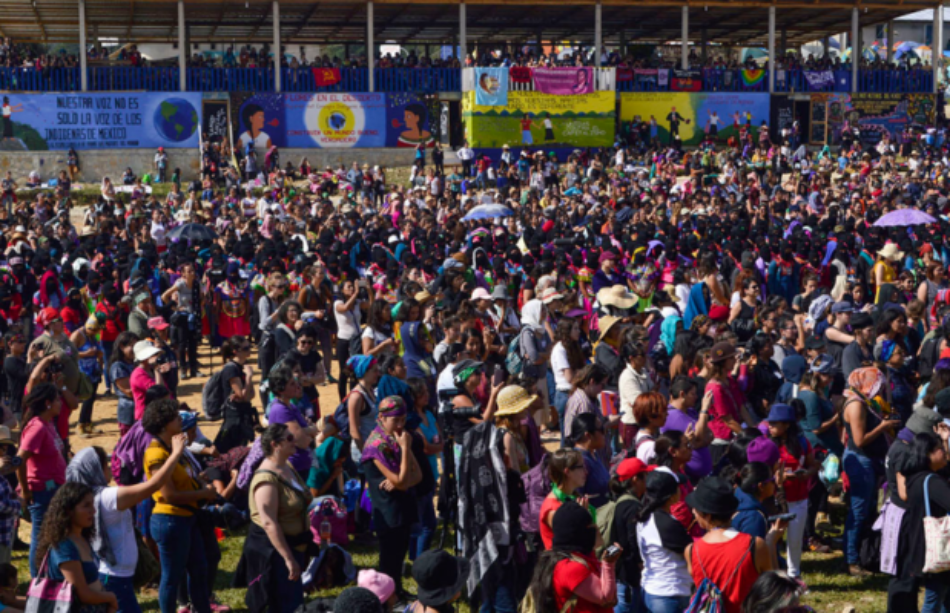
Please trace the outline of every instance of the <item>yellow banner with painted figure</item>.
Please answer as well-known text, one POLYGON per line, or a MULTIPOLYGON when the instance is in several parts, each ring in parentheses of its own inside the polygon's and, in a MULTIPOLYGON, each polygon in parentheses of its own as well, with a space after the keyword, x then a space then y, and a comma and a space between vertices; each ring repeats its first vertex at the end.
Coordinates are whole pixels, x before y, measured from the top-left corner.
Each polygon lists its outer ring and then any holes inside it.
POLYGON ((589 94, 562 96, 530 91, 509 91, 507 106, 483 106, 475 104, 475 92, 467 92, 463 99, 463 121, 470 146, 478 148, 499 148, 506 144, 513 147, 549 146, 609 147, 614 144, 616 113, 616 98, 614 92, 594 92, 589 94))
POLYGON ((754 139, 758 139, 758 128, 770 118, 770 94, 737 92, 731 93, 659 93, 622 93, 620 100, 620 118, 622 123, 633 123, 638 126, 645 122, 649 126, 650 140, 668 145, 678 138, 682 145, 697 145, 704 141, 725 142, 750 130, 754 139))

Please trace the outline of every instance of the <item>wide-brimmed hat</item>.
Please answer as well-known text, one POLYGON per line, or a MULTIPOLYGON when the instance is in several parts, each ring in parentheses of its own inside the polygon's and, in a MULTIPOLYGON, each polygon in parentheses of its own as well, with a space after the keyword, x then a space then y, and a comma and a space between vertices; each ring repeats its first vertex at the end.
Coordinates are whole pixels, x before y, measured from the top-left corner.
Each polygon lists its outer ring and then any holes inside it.
POLYGON ((505 285, 500 284, 495 286, 491 294, 492 300, 508 300, 509 298, 507 288, 505 285))
POLYGON ((769 422, 797 422, 797 416, 794 408, 787 404, 777 403, 772 406, 768 415, 767 420, 769 422))
POLYGON ((895 261, 902 259, 904 256, 904 252, 899 250, 897 244, 893 243, 888 243, 876 253, 888 260, 895 261))
POLYGON ((936 411, 922 406, 917 406, 913 411, 906 424, 907 429, 916 434, 927 432, 933 432, 934 427, 943 421, 943 416, 936 411))
POLYGON ((549 304, 555 300, 563 299, 564 295, 560 293, 553 287, 549 287, 542 291, 540 296, 540 300, 545 304, 549 304))
POLYGON ((154 346, 150 341, 139 341, 134 346, 134 357, 137 362, 143 362, 153 357, 162 353, 162 351, 154 346))
POLYGON ((501 389, 496 398, 496 403, 498 407, 494 416, 500 416, 515 415, 522 412, 538 398, 538 395, 530 395, 521 385, 510 385, 501 389))
POLYGON ((601 305, 614 307, 624 309, 632 308, 637 302, 637 297, 626 289, 623 285, 615 285, 610 287, 601 289, 597 294, 597 300, 601 305))
POLYGON ((417 584, 417 592, 418 600, 424 605, 430 607, 437 607, 448 603, 462 588, 469 576, 471 568, 469 562, 462 558, 456 557, 443 550, 429 550, 417 558, 412 567, 412 575, 417 584))
POLYGON ((687 495, 685 502, 691 509, 707 514, 723 516, 731 516, 738 509, 738 500, 735 495, 732 485, 723 478, 710 476, 701 480, 695 490, 687 495))
POLYGON ((736 350, 735 346, 728 342, 721 342, 714 345, 709 352, 709 357, 712 363, 718 363, 723 362, 736 355, 736 350))
POLYGON ((614 316, 604 316, 599 319, 598 326, 601 338, 606 336, 612 327, 616 325, 622 321, 622 318, 614 316))

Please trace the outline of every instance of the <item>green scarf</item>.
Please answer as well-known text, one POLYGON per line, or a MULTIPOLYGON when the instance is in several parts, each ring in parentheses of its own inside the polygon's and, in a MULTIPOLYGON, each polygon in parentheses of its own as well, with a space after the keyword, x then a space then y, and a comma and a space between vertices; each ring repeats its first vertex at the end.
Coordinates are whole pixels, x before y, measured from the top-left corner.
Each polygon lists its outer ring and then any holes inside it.
MULTIPOLYGON (((562 504, 568 501, 577 501, 577 496, 565 494, 556 483, 552 483, 552 492, 557 500, 562 504)), ((597 521, 597 511, 592 505, 588 504, 588 510, 590 513, 595 524, 597 521)))

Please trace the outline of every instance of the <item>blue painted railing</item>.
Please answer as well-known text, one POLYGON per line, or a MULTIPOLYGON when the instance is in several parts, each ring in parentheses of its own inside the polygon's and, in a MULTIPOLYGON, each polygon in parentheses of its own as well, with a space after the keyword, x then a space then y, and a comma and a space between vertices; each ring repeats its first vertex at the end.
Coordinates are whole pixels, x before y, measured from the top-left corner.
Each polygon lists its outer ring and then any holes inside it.
MULTIPOLYGON (((88 86, 90 91, 178 91, 180 87, 179 67, 89 66, 88 71, 88 86)), ((272 68, 187 68, 186 85, 188 91, 215 92, 239 91, 252 92, 274 92, 275 75, 272 68)), ((456 92, 461 90, 461 70, 446 68, 376 68, 374 74, 376 92, 416 92, 421 93, 456 92)), ((0 91, 22 91, 59 92, 80 90, 80 68, 53 68, 42 70, 30 68, 0 68, 0 91)), ((933 91, 933 73, 929 70, 865 70, 858 73, 858 91, 874 93, 928 93, 933 91)), ((369 90, 368 68, 340 68, 340 81, 334 85, 317 86, 314 70, 310 68, 284 68, 281 72, 282 92, 364 92, 369 90)), ((768 92, 768 73, 758 82, 746 85, 738 69, 704 69, 702 73, 702 92, 768 92)), ((851 87, 851 71, 846 69, 833 72, 835 79, 818 89, 811 89, 803 70, 785 70, 784 79, 776 78, 776 92, 849 92, 851 87)), ((624 92, 672 91, 669 84, 660 87, 655 80, 645 82, 635 80, 617 81, 617 91, 624 92)))

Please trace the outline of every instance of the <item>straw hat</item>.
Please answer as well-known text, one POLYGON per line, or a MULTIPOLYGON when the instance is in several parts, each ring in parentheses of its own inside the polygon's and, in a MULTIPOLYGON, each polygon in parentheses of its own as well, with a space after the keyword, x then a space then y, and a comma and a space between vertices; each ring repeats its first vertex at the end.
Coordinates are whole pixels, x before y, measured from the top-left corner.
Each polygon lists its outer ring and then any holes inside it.
POLYGON ((877 252, 877 254, 891 261, 898 261, 904 257, 904 252, 900 251, 895 243, 887 243, 882 249, 877 252))
POLYGON ((608 288, 601 289, 597 294, 597 301, 602 305, 611 306, 623 309, 627 309, 632 307, 636 304, 637 300, 636 296, 630 292, 622 285, 615 285, 608 288))
POLYGON ((598 325, 600 333, 601 338, 606 337, 611 328, 622 321, 622 319, 618 317, 614 316, 604 316, 599 319, 599 323, 598 325))
POLYGON ((538 397, 538 395, 529 395, 527 391, 522 387, 518 385, 510 385, 505 387, 499 392, 496 400, 498 407, 495 414, 497 416, 502 416, 515 415, 522 412, 534 402, 538 397))

